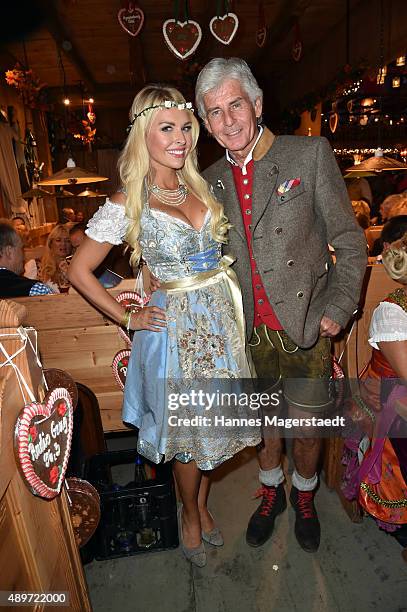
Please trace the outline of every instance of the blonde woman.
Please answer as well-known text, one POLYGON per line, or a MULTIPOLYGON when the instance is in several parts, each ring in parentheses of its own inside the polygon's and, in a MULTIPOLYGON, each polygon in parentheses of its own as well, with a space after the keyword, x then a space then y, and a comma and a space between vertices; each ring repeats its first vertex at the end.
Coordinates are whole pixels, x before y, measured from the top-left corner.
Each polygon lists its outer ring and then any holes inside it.
POLYGON ((229 267, 231 260, 221 255, 222 244, 226 242, 228 223, 221 206, 214 198, 208 185, 198 172, 196 150, 199 127, 191 106, 175 88, 151 85, 138 92, 130 111, 130 131, 118 165, 124 190, 114 194, 89 222, 86 239, 74 256, 69 272, 70 281, 102 311, 116 321, 135 331, 124 396, 123 420, 139 428, 138 451, 156 463, 174 459, 174 470, 183 504, 181 526, 184 554, 194 565, 205 566, 206 556, 202 539, 214 545, 223 545, 222 536, 207 508, 209 485, 208 472, 246 446, 260 443, 260 435, 257 429, 245 432, 201 426, 182 426, 185 418, 209 416, 204 407, 191 400, 178 403, 174 400, 180 392, 199 392, 198 379, 233 379, 250 376, 245 350, 241 297, 235 276, 229 267), (141 255, 161 285, 153 294, 148 306, 129 315, 99 284, 92 273, 114 244, 120 244, 124 239, 133 247, 132 263, 137 264, 141 255), (170 419, 173 415, 182 421, 179 427, 170 419))
POLYGON ((73 252, 68 229, 63 225, 57 225, 51 232, 48 237, 46 246, 46 250, 41 260, 39 277, 41 281, 47 284, 55 290, 63 292, 68 290, 70 284, 67 276, 68 264, 66 258, 73 252))

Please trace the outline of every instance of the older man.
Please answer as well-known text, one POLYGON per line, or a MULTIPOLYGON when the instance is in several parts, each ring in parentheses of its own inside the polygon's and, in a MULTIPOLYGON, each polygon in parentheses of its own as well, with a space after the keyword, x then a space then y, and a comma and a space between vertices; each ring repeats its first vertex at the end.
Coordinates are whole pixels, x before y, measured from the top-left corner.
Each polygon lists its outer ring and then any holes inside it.
MULTIPOLYGON (((285 380, 284 391, 287 404, 295 416, 322 414, 332 405, 328 382, 331 375, 330 339, 345 326, 357 307, 366 261, 366 244, 361 230, 357 227, 345 186, 328 142, 325 138, 274 136, 267 128, 261 126, 262 92, 245 61, 237 58, 215 58, 207 64, 198 77, 196 91, 198 111, 208 131, 226 150, 226 155, 204 172, 232 225, 228 248, 238 257, 234 268, 241 282, 249 343, 258 375, 262 379, 285 380), (332 265, 327 243, 335 247, 336 265, 332 265), (308 379, 313 379, 312 384, 300 384, 308 379)), ((299 435, 293 442, 294 469, 290 500, 296 514, 295 533, 301 547, 310 552, 317 550, 320 540, 320 526, 314 503, 321 440, 314 433, 312 438, 299 435)), ((261 504, 249 521, 246 537, 248 544, 259 547, 271 536, 276 516, 285 510, 287 504, 283 485, 284 477, 281 465, 282 440, 275 436, 266 438, 258 454, 261 504)))
POLYGON ((53 292, 50 288, 40 282, 26 278, 21 275, 24 269, 24 255, 22 241, 20 236, 9 221, 5 219, 0 219, 0 298, 9 298, 40 295, 52 294, 53 292))

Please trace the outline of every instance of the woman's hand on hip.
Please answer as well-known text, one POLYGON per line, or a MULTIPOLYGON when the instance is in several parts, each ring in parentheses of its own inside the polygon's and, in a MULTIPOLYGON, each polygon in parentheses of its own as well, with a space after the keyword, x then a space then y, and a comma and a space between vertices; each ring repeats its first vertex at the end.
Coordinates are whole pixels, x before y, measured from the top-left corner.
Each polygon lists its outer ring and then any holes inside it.
POLYGON ((131 315, 130 326, 130 330, 148 330, 158 332, 162 331, 166 326, 166 316, 164 310, 156 306, 147 306, 140 309, 131 315))

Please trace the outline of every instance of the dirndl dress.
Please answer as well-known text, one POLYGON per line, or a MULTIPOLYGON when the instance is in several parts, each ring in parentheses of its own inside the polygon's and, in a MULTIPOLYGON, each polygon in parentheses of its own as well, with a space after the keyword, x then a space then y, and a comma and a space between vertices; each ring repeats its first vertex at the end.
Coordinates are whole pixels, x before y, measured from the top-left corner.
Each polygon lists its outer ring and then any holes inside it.
MULTIPOLYGON (((212 239, 210 228, 210 210, 206 215, 201 229, 197 230, 189 224, 162 211, 151 208, 146 202, 141 217, 140 243, 143 257, 149 269, 162 283, 160 289, 154 292, 149 303, 165 310, 167 326, 163 331, 138 330, 134 333, 131 354, 128 365, 123 404, 123 421, 138 428, 138 452, 155 463, 176 458, 184 463, 193 459, 201 470, 212 469, 246 447, 259 444, 261 440, 260 426, 215 427, 202 425, 205 415, 209 420, 208 409, 196 404, 179 405, 173 411, 168 399, 196 390, 203 380, 205 388, 221 380, 226 389, 229 381, 235 393, 240 380, 252 378, 253 370, 246 353, 241 293, 234 273, 230 268, 231 259, 221 254, 221 245, 212 239), (202 417, 189 427, 170 426, 174 417, 184 424, 194 417, 202 417)), ((87 235, 96 241, 118 244, 123 242, 128 226, 125 207, 108 199, 88 223, 87 235)), ((232 409, 237 417, 248 412, 237 407, 232 409)))

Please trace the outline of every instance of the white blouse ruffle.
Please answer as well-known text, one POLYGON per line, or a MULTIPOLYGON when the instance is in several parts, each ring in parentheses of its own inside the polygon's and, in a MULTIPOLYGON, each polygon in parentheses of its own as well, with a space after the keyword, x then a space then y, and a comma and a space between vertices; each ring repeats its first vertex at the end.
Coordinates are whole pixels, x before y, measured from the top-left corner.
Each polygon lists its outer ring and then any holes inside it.
POLYGON ((369 337, 368 342, 374 349, 379 349, 377 342, 382 342, 403 341, 407 340, 407 313, 401 307, 396 304, 388 302, 381 302, 374 311, 372 317, 369 330, 369 337))
POLYGON ((113 202, 107 197, 105 204, 98 209, 88 223, 85 232, 87 236, 96 241, 101 243, 106 242, 113 245, 118 245, 123 243, 128 227, 128 220, 125 214, 125 208, 123 205, 113 202))

